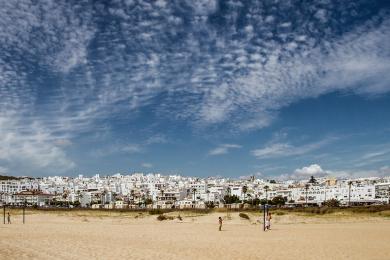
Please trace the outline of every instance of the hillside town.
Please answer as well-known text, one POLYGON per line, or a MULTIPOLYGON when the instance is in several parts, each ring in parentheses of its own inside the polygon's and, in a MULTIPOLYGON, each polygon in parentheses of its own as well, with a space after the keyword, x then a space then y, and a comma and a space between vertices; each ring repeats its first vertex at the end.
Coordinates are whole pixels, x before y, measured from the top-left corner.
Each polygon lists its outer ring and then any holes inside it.
POLYGON ((253 176, 246 179, 235 180, 227 178, 200 178, 171 175, 134 173, 130 175, 123 175, 118 173, 110 176, 101 176, 97 174, 92 177, 85 177, 81 174, 77 177, 62 177, 58 176, 38 178, 16 178, 0 180, 0 205, 40 207, 57 207, 72 208, 77 207, 97 209, 150 209, 154 208, 171 209, 229 207, 256 207, 261 204, 267 204, 286 207, 320 206, 332 202, 341 206, 382 204, 388 204, 390 197, 390 177, 381 178, 375 177, 352 179, 340 179, 329 177, 316 178, 312 176, 307 180, 299 180, 281 181, 258 179, 253 176))

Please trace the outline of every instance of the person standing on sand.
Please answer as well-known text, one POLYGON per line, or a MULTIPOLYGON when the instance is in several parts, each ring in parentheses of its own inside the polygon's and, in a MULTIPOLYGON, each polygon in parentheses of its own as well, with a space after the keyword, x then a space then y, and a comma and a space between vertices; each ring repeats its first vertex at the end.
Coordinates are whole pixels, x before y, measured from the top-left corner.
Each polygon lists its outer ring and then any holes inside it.
POLYGON ((220 216, 219 219, 219 230, 220 232, 222 227, 223 221, 221 217, 220 216))
POLYGON ((11 224, 11 217, 9 211, 7 216, 8 224, 11 224))
POLYGON ((266 220, 266 229, 269 230, 270 230, 271 224, 271 220, 272 218, 271 213, 267 213, 266 220))

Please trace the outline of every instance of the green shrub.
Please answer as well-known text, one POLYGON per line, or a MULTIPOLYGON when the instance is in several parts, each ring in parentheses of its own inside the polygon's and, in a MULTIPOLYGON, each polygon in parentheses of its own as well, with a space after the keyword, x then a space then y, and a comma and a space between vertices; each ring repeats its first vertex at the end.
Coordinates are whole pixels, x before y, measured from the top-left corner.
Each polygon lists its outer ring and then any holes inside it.
POLYGON ((239 213, 239 216, 242 218, 249 220, 250 218, 247 214, 243 213, 239 213))
POLYGON ((166 220, 172 220, 175 218, 172 216, 167 216, 162 214, 158 216, 157 219, 157 220, 161 221, 166 220))
POLYGON ((163 211, 160 209, 153 209, 149 211, 149 214, 152 215, 159 215, 163 214, 163 211))
POLYGON ((147 205, 153 204, 153 200, 149 198, 147 199, 143 202, 147 205))
POLYGON ((236 203, 240 203, 241 201, 237 195, 231 195, 233 196, 228 195, 225 195, 224 198, 225 203, 228 204, 236 203))
POLYGON ((157 220, 161 221, 166 220, 167 220, 167 217, 163 215, 159 215, 157 218, 157 220))
POLYGON ((336 199, 331 199, 324 202, 324 204, 328 207, 338 207, 340 206, 340 202, 336 199))
POLYGON ((273 205, 276 205, 281 206, 285 204, 286 200, 286 199, 281 196, 277 196, 275 197, 271 200, 273 205))
POLYGON ((205 204, 207 208, 211 209, 215 207, 214 202, 206 202, 205 204))

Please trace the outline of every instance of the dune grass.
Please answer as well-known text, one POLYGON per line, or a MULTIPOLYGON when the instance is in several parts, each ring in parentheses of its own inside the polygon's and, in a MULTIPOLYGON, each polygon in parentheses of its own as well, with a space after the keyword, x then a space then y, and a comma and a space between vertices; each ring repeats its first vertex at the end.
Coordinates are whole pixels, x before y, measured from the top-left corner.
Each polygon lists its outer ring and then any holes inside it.
MULTIPOLYGON (((210 213, 219 213, 223 214, 230 213, 241 213, 255 217, 260 217, 264 213, 259 209, 241 209, 239 210, 222 208, 210 209, 184 209, 180 210, 176 209, 164 209, 142 210, 103 209, 63 209, 59 208, 41 209, 26 208, 25 215, 38 214, 55 214, 59 216, 94 218, 94 217, 101 218, 113 217, 130 218, 141 218, 146 217, 149 215, 164 215, 171 217, 175 217, 179 215, 183 218, 198 217, 206 215, 210 213)), ((352 207, 333 208, 325 207, 290 208, 274 208, 270 209, 271 214, 278 216, 292 215, 306 217, 375 217, 390 218, 390 205, 382 205, 378 206, 352 207)), ((9 212, 13 215, 22 215, 22 208, 7 208, 5 212, 9 212)))

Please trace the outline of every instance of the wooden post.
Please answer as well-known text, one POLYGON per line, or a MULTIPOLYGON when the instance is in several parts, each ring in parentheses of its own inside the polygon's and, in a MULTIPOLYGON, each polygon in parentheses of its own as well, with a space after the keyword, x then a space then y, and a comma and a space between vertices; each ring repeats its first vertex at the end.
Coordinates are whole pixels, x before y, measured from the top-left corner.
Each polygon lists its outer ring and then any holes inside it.
POLYGON ((266 222, 266 204, 264 204, 263 207, 263 231, 267 230, 266 229, 265 220, 266 222))
POLYGON ((24 201, 23 212, 23 224, 25 224, 25 212, 26 204, 26 200, 24 201))

